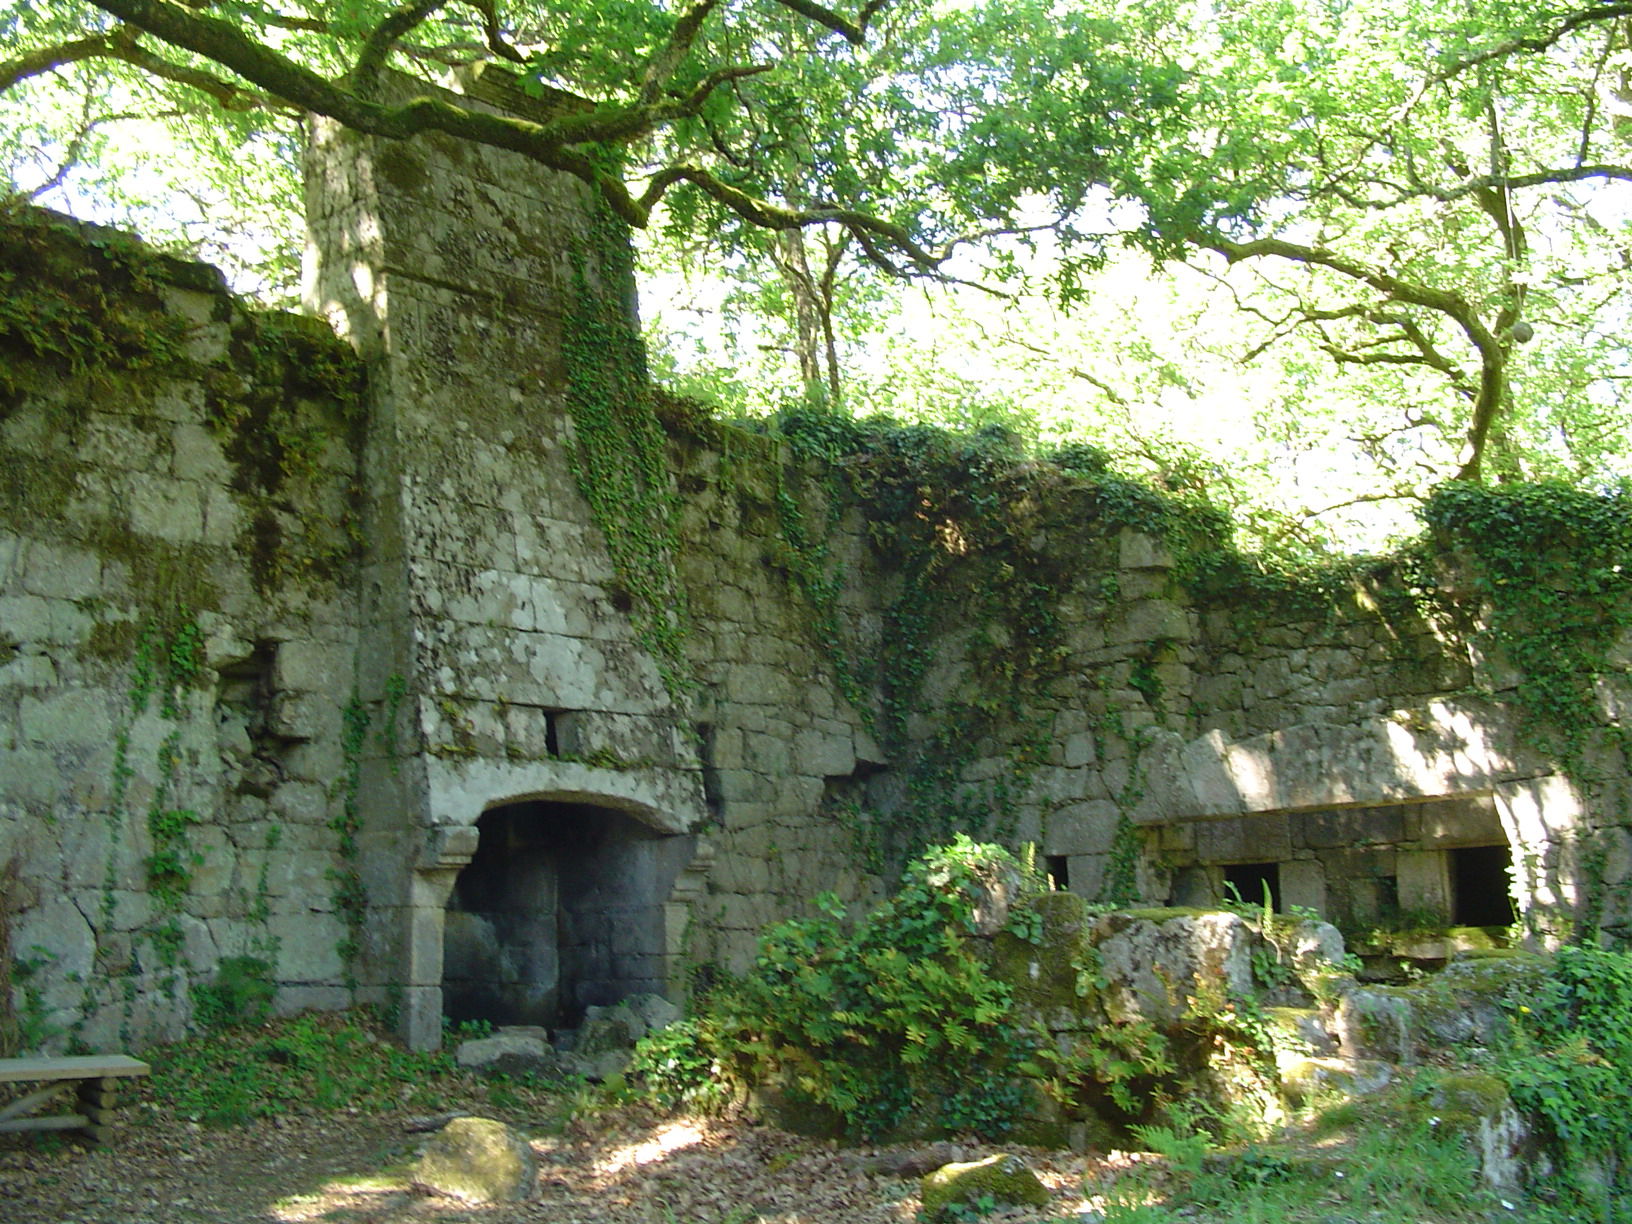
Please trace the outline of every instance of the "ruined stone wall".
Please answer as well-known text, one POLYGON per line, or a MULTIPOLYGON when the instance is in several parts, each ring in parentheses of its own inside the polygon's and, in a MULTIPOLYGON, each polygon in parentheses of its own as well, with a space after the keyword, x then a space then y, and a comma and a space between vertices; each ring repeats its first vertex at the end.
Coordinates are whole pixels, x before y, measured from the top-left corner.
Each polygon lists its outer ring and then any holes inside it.
MULTIPOLYGON (((139 253, 125 240, 29 215, 8 224, 1 399, 0 858, 11 937, 12 997, 38 1037, 105 1047, 178 1034, 223 957, 265 960, 282 1008, 370 1001, 395 1009, 416 1045, 439 1041, 445 997, 500 975, 517 1010, 564 1016, 634 982, 681 991, 694 966, 742 967, 764 923, 807 910, 818 891, 863 905, 902 853, 958 832, 1034 846, 1054 875, 1089 900, 1207 903, 1273 865, 1280 899, 1360 921, 1456 904, 1457 849, 1511 846, 1524 905, 1559 916, 1632 877, 1616 710, 1626 707, 1624 671, 1603 681, 1589 782, 1527 747, 1510 669, 1476 650, 1477 603, 1431 615, 1384 570, 1316 600, 1198 584, 1152 516, 1153 495, 1046 465, 951 447, 933 470, 797 451, 792 438, 719 425, 662 398, 655 466, 627 485, 641 509, 599 504, 594 449, 650 429, 627 246, 578 185, 516 158, 432 138, 390 145, 316 127, 310 148, 311 300, 360 355, 295 320, 246 312, 207 271, 139 253)), ((509 110, 530 105, 489 82, 473 96, 509 110)))
POLYGON ((359 367, 352 353, 309 319, 252 313, 228 296, 214 270, 163 258, 122 235, 37 211, 7 216, 0 232, 6 308, 0 327, 0 844, 13 999, 25 1042, 107 1047, 182 1034, 192 1011, 190 988, 210 978, 221 957, 255 957, 282 986, 284 1006, 340 1006, 346 998, 339 950, 346 936, 332 880, 346 868, 334 825, 345 818, 347 763, 342 713, 351 691, 357 638, 352 497, 358 473, 359 367))

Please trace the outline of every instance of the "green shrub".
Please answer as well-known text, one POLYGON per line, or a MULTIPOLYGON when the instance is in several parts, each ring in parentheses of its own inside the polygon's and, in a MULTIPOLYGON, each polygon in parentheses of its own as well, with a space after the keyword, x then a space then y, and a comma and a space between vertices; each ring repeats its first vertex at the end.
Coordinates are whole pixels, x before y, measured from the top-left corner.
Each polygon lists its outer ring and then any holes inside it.
POLYGON ((1543 1124, 1562 1174, 1552 1186, 1567 1207, 1587 1211, 1600 1220, 1632 1221, 1632 1203, 1617 1201, 1616 1165, 1632 1150, 1632 954, 1571 945, 1558 951, 1552 976, 1507 1002, 1514 1021, 1514 1038, 1500 1068, 1516 1104, 1543 1124))
POLYGON ((203 1029, 211 1032, 263 1023, 268 1018, 277 989, 271 978, 272 966, 265 960, 250 956, 227 957, 220 961, 213 981, 196 984, 192 989, 195 1022, 203 1029))
POLYGON ((720 1101, 730 1090, 720 1077, 716 1056, 718 1038, 709 1022, 703 1019, 685 1019, 645 1035, 637 1042, 633 1056, 624 1073, 626 1081, 639 1087, 649 1099, 667 1110, 687 1106, 708 1107, 720 1101))
MULTIPOLYGON (((711 1057, 725 1072, 834 1112, 854 1137, 878 1138, 909 1121, 928 1128, 995 1136, 1009 1129, 1025 1098, 1021 1068, 1032 1043, 1014 1019, 1009 988, 992 977, 970 947, 976 901, 1000 883, 1025 880, 1025 872, 1007 851, 960 838, 952 845, 929 853, 909 867, 902 890, 849 931, 840 905, 830 894, 818 899, 823 916, 777 924, 765 933, 753 970, 714 995, 704 1016, 711 1057)), ((701 1070, 701 1050, 683 1060, 693 1075, 701 1070)))

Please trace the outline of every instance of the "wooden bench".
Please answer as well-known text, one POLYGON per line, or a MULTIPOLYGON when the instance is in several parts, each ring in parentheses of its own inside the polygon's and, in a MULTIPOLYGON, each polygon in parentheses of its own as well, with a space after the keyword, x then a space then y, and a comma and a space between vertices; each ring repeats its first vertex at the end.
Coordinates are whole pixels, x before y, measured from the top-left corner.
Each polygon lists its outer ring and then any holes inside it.
POLYGON ((0 1108, 0 1132, 37 1131, 75 1131, 94 1143, 107 1138, 107 1127, 118 1104, 118 1081, 122 1078, 145 1076, 150 1072, 149 1064, 122 1054, 58 1057, 27 1057, 0 1059, 0 1083, 24 1084, 45 1083, 0 1108), (36 1112, 59 1095, 74 1092, 74 1112, 36 1116, 36 1112))

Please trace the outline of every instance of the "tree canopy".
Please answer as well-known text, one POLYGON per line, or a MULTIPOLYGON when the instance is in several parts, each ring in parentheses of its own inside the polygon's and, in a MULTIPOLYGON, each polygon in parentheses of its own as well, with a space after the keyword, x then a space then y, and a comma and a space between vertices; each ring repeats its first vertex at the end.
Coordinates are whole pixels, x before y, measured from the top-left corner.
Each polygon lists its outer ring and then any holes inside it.
MULTIPOLYGON (((432 130, 510 150, 590 183, 611 208, 670 252, 702 249, 736 282, 735 309, 787 338, 796 380, 857 401, 858 352, 885 343, 902 310, 896 281, 975 282, 1003 296, 964 309, 969 344, 1007 353, 1034 398, 1051 379, 1078 419, 1045 432, 1132 440, 1178 388, 1220 385, 1270 397, 1251 420, 1263 458, 1255 493, 1274 497, 1276 464, 1324 452, 1330 490, 1280 507, 1287 524, 1365 502, 1415 498, 1443 478, 1608 480, 1627 451, 1627 291, 1632 260, 1632 4, 1562 0, 843 0, 56 0, 0 0, 0 154, 15 190, 61 202, 101 194, 239 262, 256 263, 273 292, 290 282, 279 241, 220 238, 220 217, 253 217, 261 234, 294 226, 292 168, 300 118, 312 112, 389 139, 432 130), (481 59, 502 61, 555 105, 543 121, 514 119, 381 87, 387 68, 427 81, 481 59), (1099 269, 1129 247, 1161 265, 1191 268, 1189 324, 1140 323, 1095 308, 1113 296, 1099 269), (190 155, 160 167, 116 153, 119 130, 158 123, 190 155)), ((1144 448, 1170 484, 1208 486, 1182 444, 1145 431, 1144 448)), ((922 368, 915 380, 892 376, 893 395, 990 378, 922 368)))
POLYGON ((841 227, 872 262, 895 274, 937 274, 964 243, 1034 227, 1039 201, 1058 219, 1076 208, 1139 113, 1160 102, 1164 69, 1116 47, 1116 31, 1033 0, 950 9, 926 0, 868 0, 843 10, 804 0, 692 0, 676 5, 640 0, 547 0, 501 5, 495 0, 416 0, 399 6, 374 0, 269 4, 162 0, 70 0, 45 12, 13 3, 5 25, 21 53, 0 65, 0 90, 72 64, 95 61, 133 69, 206 98, 220 114, 308 113, 326 116, 360 132, 391 138, 437 132, 512 151, 587 182, 628 224, 644 228, 664 202, 683 220, 709 209, 717 222, 783 231, 824 224, 841 227), (543 121, 496 115, 431 95, 388 101, 380 76, 391 65, 423 75, 476 57, 510 62, 538 94, 553 88, 571 95, 543 121), (1036 109, 1046 95, 1058 121, 1021 144, 1002 117, 1036 109), (1043 29, 1054 60, 1036 61, 1043 29), (1020 159, 1032 142, 1035 167, 1020 159))

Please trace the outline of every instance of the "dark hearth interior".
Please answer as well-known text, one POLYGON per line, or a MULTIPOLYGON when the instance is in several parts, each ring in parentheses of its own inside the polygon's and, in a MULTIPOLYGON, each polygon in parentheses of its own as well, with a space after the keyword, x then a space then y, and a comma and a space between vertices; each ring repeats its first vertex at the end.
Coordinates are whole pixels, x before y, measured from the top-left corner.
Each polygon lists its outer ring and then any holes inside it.
POLYGON ((480 817, 478 851, 458 878, 447 912, 444 949, 444 1010, 449 1020, 570 1027, 578 1023, 586 1006, 613 1003, 633 993, 664 991, 664 902, 693 849, 693 838, 662 835, 624 813, 586 803, 519 802, 494 808, 480 817))

